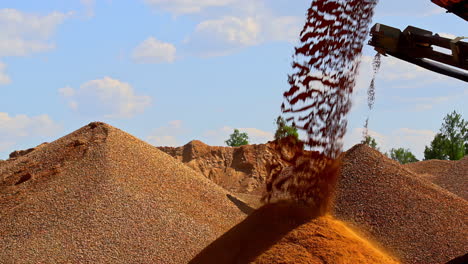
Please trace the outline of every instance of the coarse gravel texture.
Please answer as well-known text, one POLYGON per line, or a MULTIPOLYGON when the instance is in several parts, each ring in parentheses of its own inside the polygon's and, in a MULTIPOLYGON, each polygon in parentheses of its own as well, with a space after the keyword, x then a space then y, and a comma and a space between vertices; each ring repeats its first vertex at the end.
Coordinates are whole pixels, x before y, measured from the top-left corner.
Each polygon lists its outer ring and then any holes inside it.
POLYGON ((274 245, 252 262, 254 264, 325 264, 329 263, 340 264, 370 263, 377 264, 395 264, 400 263, 392 257, 378 249, 368 241, 362 238, 343 222, 335 219, 330 216, 324 216, 312 220, 291 231, 283 237, 274 245))
POLYGON ((106 124, 94 122, 54 142, 40 146, 28 154, 3 162, 0 167, 0 263, 186 263, 202 249, 230 228, 244 219, 245 215, 227 198, 228 192, 173 158, 150 145, 120 130, 106 124))
POLYGON ((365 145, 356 145, 344 154, 342 171, 337 190, 335 205, 336 218, 344 220, 359 228, 365 236, 371 237, 378 241, 393 255, 400 259, 404 263, 425 264, 444 263, 468 252, 468 202, 444 189, 412 173, 397 162, 389 159, 377 151, 365 145))
POLYGON ((442 187, 468 201, 468 156, 466 156, 459 161, 439 160, 429 160, 406 164, 405 168, 434 183, 442 187))
POLYGON ((190 264, 207 264, 211 263, 234 264, 242 263, 265 264, 351 264, 363 263, 384 264, 395 264, 400 263, 378 249, 366 240, 361 238, 342 222, 335 219, 329 215, 321 216, 318 208, 292 202, 281 201, 262 206, 251 214, 247 218, 217 239, 190 261, 190 264))

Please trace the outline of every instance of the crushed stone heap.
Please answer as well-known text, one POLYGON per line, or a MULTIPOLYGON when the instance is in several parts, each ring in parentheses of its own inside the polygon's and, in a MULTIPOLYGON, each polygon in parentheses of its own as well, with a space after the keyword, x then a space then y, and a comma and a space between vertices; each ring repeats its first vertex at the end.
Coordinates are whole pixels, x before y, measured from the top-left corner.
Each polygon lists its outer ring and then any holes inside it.
POLYGON ((266 264, 295 264, 358 263, 395 264, 400 263, 379 250, 369 242, 363 239, 343 223, 328 215, 317 217, 320 213, 313 208, 295 203, 287 202, 279 202, 266 205, 255 211, 239 224, 234 227, 202 251, 189 264, 196 264, 219 263, 228 264, 243 263, 266 264))
POLYGON ((337 218, 354 224, 381 243, 387 249, 404 263, 444 263, 468 252, 468 202, 448 191, 422 178, 406 169, 397 162, 390 159, 379 152, 365 145, 360 144, 353 147, 344 154, 342 171, 338 185, 335 206, 335 213, 337 218))
POLYGON ((441 160, 429 160, 406 164, 404 166, 409 170, 420 175, 422 177, 446 189, 464 199, 468 201, 468 156, 466 156, 462 159, 457 161, 441 160))
POLYGON ((27 154, 2 162, 0 169, 0 263, 186 263, 207 245, 243 219, 245 215, 227 197, 228 192, 168 155, 128 134, 107 124, 95 122, 51 143, 40 146, 27 154))

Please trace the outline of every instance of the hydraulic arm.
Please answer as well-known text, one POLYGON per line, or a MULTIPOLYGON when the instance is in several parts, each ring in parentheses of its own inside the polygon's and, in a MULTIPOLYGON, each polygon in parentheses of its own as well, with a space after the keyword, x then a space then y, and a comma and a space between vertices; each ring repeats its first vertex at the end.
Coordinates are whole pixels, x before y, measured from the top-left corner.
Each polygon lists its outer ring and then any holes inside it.
POLYGON ((451 39, 442 37, 429 31, 410 26, 407 27, 403 32, 396 28, 380 24, 375 24, 371 29, 371 39, 368 45, 374 46, 375 50, 384 55, 390 55, 439 73, 443 74, 468 82, 468 43, 463 41, 462 37, 451 39), (446 49, 449 52, 445 53, 434 49, 435 46, 446 49))
MULTIPOLYGON (((395 57, 420 66, 429 70, 468 82, 468 42, 468 38, 460 37, 456 37, 452 39, 435 34, 430 31, 410 26, 403 30, 380 24, 375 24, 371 29, 371 39, 368 44, 373 46, 376 51, 384 55, 390 55, 395 57)), ((432 2, 464 19, 468 22, 468 0, 431 0, 432 2)))

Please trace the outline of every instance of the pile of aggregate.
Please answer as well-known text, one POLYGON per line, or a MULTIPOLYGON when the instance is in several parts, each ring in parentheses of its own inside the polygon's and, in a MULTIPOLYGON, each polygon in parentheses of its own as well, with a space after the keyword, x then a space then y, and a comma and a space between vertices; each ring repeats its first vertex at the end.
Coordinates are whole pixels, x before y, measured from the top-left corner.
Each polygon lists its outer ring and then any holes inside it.
POLYGON ((377 248, 369 242, 358 235, 342 222, 329 215, 321 216, 319 211, 303 204, 282 201, 265 205, 252 213, 244 220, 211 244, 193 259, 190 264, 220 263, 227 264, 247 263, 262 264, 324 264, 328 263, 341 264, 369 263, 380 264, 395 264, 399 262, 377 248))
POLYGON ((245 214, 227 197, 228 192, 173 158, 150 145, 120 130, 106 124, 95 122, 51 143, 43 145, 30 152, 2 162, 0 168, 0 263, 186 263, 211 242, 245 218, 245 214))
POLYGON ((364 233, 365 237, 371 237, 377 241, 393 255, 404 263, 444 263, 468 252, 468 202, 444 189, 418 176, 374 149, 362 144, 354 146, 342 156, 342 168, 336 192, 334 213, 338 219, 344 220, 364 233))
POLYGON ((468 156, 466 156, 459 161, 439 160, 429 160, 406 164, 405 167, 409 170, 432 182, 442 187, 468 201, 468 156))

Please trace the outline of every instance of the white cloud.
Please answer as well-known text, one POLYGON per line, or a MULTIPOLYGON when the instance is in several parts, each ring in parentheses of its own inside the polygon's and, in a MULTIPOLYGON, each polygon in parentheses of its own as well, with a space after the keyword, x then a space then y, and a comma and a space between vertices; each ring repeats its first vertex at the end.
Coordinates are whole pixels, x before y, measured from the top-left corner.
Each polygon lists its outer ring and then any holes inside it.
POLYGON ((300 18, 289 16, 281 16, 277 17, 266 13, 262 15, 248 16, 225 16, 218 19, 206 20, 198 24, 194 32, 189 36, 185 42, 194 52, 202 56, 221 56, 226 55, 245 47, 259 45, 267 42, 276 41, 286 41, 293 42, 298 38, 300 27, 300 18))
POLYGON ((93 80, 87 82, 81 85, 79 89, 74 89, 68 86, 58 90, 59 94, 67 100, 70 107, 75 110, 84 115, 97 116, 101 115, 107 118, 128 118, 144 111, 151 103, 151 97, 136 95, 134 90, 131 85, 109 77, 104 77, 103 79, 93 80))
POLYGON ((171 63, 175 61, 176 57, 176 48, 173 44, 160 41, 153 37, 150 37, 144 41, 135 48, 132 55, 133 59, 138 62, 143 63, 163 63, 167 62, 171 63))
POLYGON ((426 111, 434 108, 435 106, 465 97, 468 93, 468 89, 463 90, 463 91, 444 96, 420 97, 407 98, 405 97, 394 97, 398 103, 403 103, 411 107, 409 108, 414 111, 426 111))
POLYGON ((150 136, 147 137, 146 141, 156 146, 171 146, 173 147, 183 145, 178 141, 177 136, 178 136, 186 132, 186 130, 183 126, 182 120, 174 120, 169 122, 167 126, 164 126, 156 129, 152 132, 150 136))
POLYGON ((71 13, 66 14, 58 12, 53 12, 45 16, 41 16, 34 14, 24 13, 14 9, 0 9, 0 56, 24 56, 32 53, 46 51, 54 48, 54 44, 49 42, 49 39, 55 31, 57 26, 63 22, 71 13))
MULTIPOLYGON (((228 55, 242 48, 261 44, 274 41, 284 41, 293 42, 297 40, 304 20, 303 13, 299 16, 284 15, 273 12, 271 1, 261 0, 171 0, 145 0, 146 3, 159 10, 169 12, 176 16, 186 14, 194 14, 196 18, 201 18, 194 31, 188 36, 184 42, 183 50, 187 49, 187 53, 204 57, 228 55)), ((281 13, 285 13, 285 10, 275 10, 281 13)))
POLYGON ((195 31, 186 41, 187 46, 195 53, 197 53, 202 56, 220 56, 228 54, 240 48, 260 44, 260 25, 252 18, 241 18, 229 16, 218 19, 204 21, 197 25, 195 31))
POLYGON ((301 27, 304 19, 299 17, 291 16, 281 16, 277 17, 271 17, 267 19, 262 22, 265 33, 265 39, 269 41, 281 41, 294 42, 298 40, 301 27))
POLYGON ((75 90, 69 86, 65 86, 67 87, 61 88, 59 90, 59 94, 64 97, 71 97, 75 95, 75 90))
POLYGON ((94 10, 95 4, 95 0, 80 0, 80 3, 85 7, 86 11, 86 16, 89 17, 93 17, 95 15, 94 10))
POLYGON ((11 83, 11 79, 9 77, 5 72, 6 66, 4 63, 0 62, 0 85, 5 85, 11 83))
MULTIPOLYGON (((215 130, 209 130, 203 133, 202 137, 202 141, 210 145, 226 146, 225 142, 229 137, 229 135, 233 133, 234 130, 235 129, 229 126, 225 126, 215 130)), ((270 132, 261 130, 256 128, 237 128, 241 132, 246 132, 249 137, 249 144, 261 144, 273 140, 274 134, 270 132)))
POLYGON ((156 10, 162 10, 170 12, 176 14, 185 14, 198 13, 207 8, 211 7, 215 7, 226 6, 235 2, 239 0, 145 0, 145 4, 146 3, 151 6, 156 10))
MULTIPOLYGON (((270 132, 265 131, 255 128, 239 128, 240 133, 241 132, 245 132, 248 134, 249 138, 249 142, 252 144, 265 143, 274 139, 274 134, 270 132)), ((232 133, 233 129, 231 132, 232 133)))
POLYGON ((23 139, 27 139, 41 137, 47 137, 55 135, 62 127, 56 123, 47 115, 42 115, 31 117, 23 115, 10 116, 8 113, 0 112, 0 151, 6 151, 17 143, 23 139))
MULTIPOLYGON (((393 148, 397 148, 401 147, 406 149, 407 148, 420 160, 425 156, 423 155, 425 146, 430 144, 436 134, 437 133, 431 130, 422 130, 407 128, 401 128, 386 132, 380 133, 369 129, 369 135, 376 139, 376 141, 382 152, 386 152, 393 148)), ((363 137, 363 128, 356 128, 347 133, 344 139, 344 149, 346 150, 356 144, 360 143, 363 137)))
POLYGON ((450 96, 440 96, 436 97, 423 97, 415 98, 411 101, 415 104, 413 109, 416 111, 424 111, 432 109, 435 105, 442 103, 447 102, 453 97, 450 96))
POLYGON ((252 18, 249 17, 244 19, 229 16, 221 19, 215 20, 211 20, 205 21, 197 25, 196 30, 195 29, 196 34, 206 35, 211 34, 216 39, 220 41, 224 41, 228 44, 241 45, 241 46, 254 45, 258 43, 258 37, 260 29, 260 25, 252 18))

